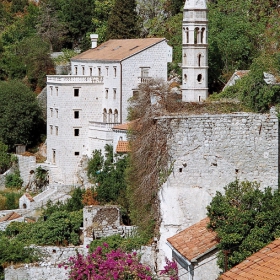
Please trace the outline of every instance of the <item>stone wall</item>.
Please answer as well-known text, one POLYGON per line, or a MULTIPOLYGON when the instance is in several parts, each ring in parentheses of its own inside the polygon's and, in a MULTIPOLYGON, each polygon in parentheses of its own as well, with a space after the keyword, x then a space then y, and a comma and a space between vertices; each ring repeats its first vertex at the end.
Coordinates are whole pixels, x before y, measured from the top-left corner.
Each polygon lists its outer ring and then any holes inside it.
POLYGON ((169 152, 174 162, 174 169, 168 179, 159 192, 160 208, 162 219, 160 234, 161 238, 159 248, 162 255, 159 259, 163 260, 165 255, 171 259, 171 251, 165 243, 167 238, 188 227, 202 219, 206 216, 206 207, 211 201, 217 190, 222 192, 225 186, 236 179, 241 180, 255 181, 259 182, 262 189, 269 186, 274 189, 278 188, 278 163, 279 129, 278 118, 272 109, 270 114, 238 113, 223 115, 188 115, 160 117, 157 122, 162 125, 170 124, 171 132, 168 139, 169 152))
POLYGON ((135 226, 127 226, 121 225, 120 220, 120 213, 119 209, 115 206, 88 206, 83 208, 83 215, 84 237, 84 247, 90 244, 94 239, 98 239, 104 237, 110 236, 115 234, 119 234, 124 237, 131 236, 135 231, 135 226))
POLYGON ((18 164, 21 178, 22 178, 24 182, 23 185, 24 186, 28 185, 32 180, 33 179, 33 175, 36 169, 36 157, 34 156, 28 156, 16 155, 18 159, 18 164), (30 171, 34 171, 33 173, 31 172, 30 174, 30 171))
POLYGON ((58 268, 58 264, 67 261, 71 256, 75 256, 78 251, 81 255, 86 253, 82 247, 58 247, 54 246, 44 247, 36 246, 35 248, 42 254, 43 260, 37 263, 32 264, 28 264, 16 266, 11 266, 5 269, 5 280, 23 280, 27 279, 46 280, 64 280, 68 279, 67 275, 68 271, 63 268, 58 268))

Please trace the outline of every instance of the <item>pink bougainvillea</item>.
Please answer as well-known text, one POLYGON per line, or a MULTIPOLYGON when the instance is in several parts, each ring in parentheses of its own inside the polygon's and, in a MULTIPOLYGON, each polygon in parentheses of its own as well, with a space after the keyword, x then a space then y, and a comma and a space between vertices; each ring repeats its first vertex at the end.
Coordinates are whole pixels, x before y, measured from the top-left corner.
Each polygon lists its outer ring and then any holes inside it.
MULTIPOLYGON (((115 280, 119 279, 130 280, 138 280, 142 279, 147 280, 153 280, 157 279, 155 274, 153 274, 150 268, 140 263, 136 252, 130 253, 124 252, 120 249, 110 251, 107 244, 105 242, 102 247, 97 247, 94 252, 90 253, 86 256, 84 256, 78 253, 75 257, 71 257, 67 263, 60 264, 59 266, 69 270, 69 280, 115 280)), ((164 269, 160 274, 163 275, 170 276, 170 280, 178 280, 178 277, 176 278, 178 271, 176 263, 168 261, 164 269)))

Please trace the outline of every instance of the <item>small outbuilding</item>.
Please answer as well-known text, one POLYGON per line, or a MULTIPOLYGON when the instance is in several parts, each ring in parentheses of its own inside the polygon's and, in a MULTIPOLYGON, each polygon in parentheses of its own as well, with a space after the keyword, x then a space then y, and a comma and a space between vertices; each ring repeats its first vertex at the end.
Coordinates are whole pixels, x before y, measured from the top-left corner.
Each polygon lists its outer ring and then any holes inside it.
POLYGON ((31 209, 32 207, 33 202, 34 204, 34 199, 32 197, 29 193, 25 193, 19 200, 19 208, 22 209, 31 209))

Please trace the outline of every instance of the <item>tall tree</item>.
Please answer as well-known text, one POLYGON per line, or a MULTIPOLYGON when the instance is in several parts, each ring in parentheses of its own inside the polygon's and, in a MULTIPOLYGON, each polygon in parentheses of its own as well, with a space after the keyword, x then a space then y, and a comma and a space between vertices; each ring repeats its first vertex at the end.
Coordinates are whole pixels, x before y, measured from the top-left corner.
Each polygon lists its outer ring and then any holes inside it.
POLYGON ((108 20, 108 26, 106 39, 123 39, 136 38, 140 36, 139 20, 137 15, 136 8, 136 0, 116 0, 108 20))
POLYGON ((41 127, 42 121, 42 114, 34 93, 25 85, 20 82, 14 80, 9 82, 0 82, 0 116, 1 114, 0 123, 0 140, 11 148, 16 144, 28 144, 35 143, 39 140, 40 134, 42 131, 41 127))

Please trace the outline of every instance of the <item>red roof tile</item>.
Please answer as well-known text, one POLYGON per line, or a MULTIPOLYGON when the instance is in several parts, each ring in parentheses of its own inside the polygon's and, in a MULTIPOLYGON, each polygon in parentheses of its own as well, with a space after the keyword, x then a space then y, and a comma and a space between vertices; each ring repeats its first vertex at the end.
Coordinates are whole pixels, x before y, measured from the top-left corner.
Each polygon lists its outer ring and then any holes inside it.
POLYGON ((72 58, 73 61, 78 60, 78 61, 83 60, 107 61, 119 61, 123 60, 152 46, 165 40, 165 38, 145 38, 143 39, 120 39, 110 40, 104 43, 93 49, 90 49, 72 58))
POLYGON ((276 239, 276 240, 272 242, 268 245, 245 260, 236 266, 219 277, 219 280, 275 280, 280 279, 280 239, 276 239))
POLYGON ((30 194, 29 193, 25 193, 25 195, 31 203, 32 202, 34 201, 34 200, 30 194))
POLYGON ((208 217, 199 222, 184 230, 177 234, 171 237, 166 240, 183 256, 190 261, 205 253, 209 250, 215 247, 218 243, 215 232, 207 228, 207 224, 210 222, 208 217))
POLYGON ((22 216, 15 212, 11 212, 7 214, 3 217, 1 219, 0 217, 0 222, 4 222, 13 220, 21 217, 22 216))
POLYGON ((116 152, 119 153, 125 153, 130 151, 129 144, 129 142, 127 141, 118 141, 117 147, 116 148, 116 152))

